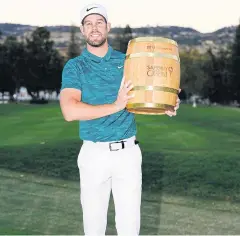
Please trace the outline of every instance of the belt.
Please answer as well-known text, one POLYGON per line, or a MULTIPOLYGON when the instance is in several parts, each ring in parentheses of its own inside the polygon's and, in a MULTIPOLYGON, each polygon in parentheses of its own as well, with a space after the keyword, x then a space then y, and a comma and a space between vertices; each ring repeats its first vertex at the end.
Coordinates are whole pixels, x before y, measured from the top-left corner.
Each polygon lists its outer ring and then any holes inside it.
POLYGON ((137 141, 135 136, 129 138, 117 141, 105 142, 95 142, 87 140, 84 140, 83 143, 91 143, 100 147, 103 148, 109 149, 111 151, 117 151, 126 148, 131 147, 139 143, 139 141, 137 141))

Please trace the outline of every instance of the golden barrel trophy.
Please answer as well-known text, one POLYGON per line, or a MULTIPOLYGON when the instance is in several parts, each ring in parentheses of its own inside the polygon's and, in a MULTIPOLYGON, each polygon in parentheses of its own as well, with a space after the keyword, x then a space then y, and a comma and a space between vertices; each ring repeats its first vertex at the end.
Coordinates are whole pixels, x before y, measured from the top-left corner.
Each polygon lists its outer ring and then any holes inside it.
POLYGON ((129 112, 140 114, 158 115, 165 114, 165 110, 171 110, 173 111, 176 104, 180 82, 180 62, 178 46, 177 42, 171 39, 160 37, 139 37, 129 41, 124 64, 124 71, 125 81, 131 80, 134 87, 129 93, 129 95, 136 94, 133 98, 128 101, 127 108, 129 112))

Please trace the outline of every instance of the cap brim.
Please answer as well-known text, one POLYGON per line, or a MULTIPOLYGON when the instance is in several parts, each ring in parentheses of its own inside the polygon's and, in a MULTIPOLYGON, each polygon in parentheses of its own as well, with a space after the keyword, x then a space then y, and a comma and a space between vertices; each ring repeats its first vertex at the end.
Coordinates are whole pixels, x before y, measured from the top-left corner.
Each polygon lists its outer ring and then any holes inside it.
POLYGON ((87 15, 82 19, 81 23, 82 25, 84 21, 87 16, 97 14, 95 15, 99 15, 103 17, 106 23, 107 23, 107 20, 102 14, 98 13, 91 13, 87 15))

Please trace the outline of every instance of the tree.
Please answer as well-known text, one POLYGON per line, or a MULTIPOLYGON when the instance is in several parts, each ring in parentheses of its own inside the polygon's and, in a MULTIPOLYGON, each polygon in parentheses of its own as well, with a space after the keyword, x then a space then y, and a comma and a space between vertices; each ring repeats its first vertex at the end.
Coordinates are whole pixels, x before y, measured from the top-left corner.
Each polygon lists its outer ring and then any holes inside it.
POLYGON ((24 84, 27 89, 29 94, 34 98, 39 97, 34 95, 39 93, 39 91, 44 90, 54 90, 58 91, 60 87, 60 83, 62 64, 62 59, 56 49, 54 49, 54 43, 50 39, 50 34, 48 30, 43 27, 38 27, 32 34, 30 39, 27 39, 27 44, 26 46, 27 54, 26 58, 28 67, 27 68, 27 74, 24 81, 24 84))
POLYGON ((61 84, 61 76, 63 65, 63 59, 54 47, 53 41, 50 40, 50 34, 44 27, 39 27, 32 33, 31 38, 26 40, 26 43, 17 41, 16 37, 10 36, 5 40, 3 44, 0 44, 0 91, 5 92, 9 92, 13 101, 13 96, 21 86, 25 86, 29 94, 34 98, 38 97, 36 94, 42 90, 54 90, 59 92, 61 84))
POLYGON ((10 94, 10 100, 14 100, 13 96, 17 89, 19 89, 23 81, 25 65, 25 49, 23 43, 19 43, 15 37, 11 36, 8 36, 1 47, 0 54, 1 62, 0 60, 1 82, 1 89, 4 91, 8 91, 10 94))
POLYGON ((4 45, 0 44, 0 92, 4 92, 6 88, 6 76, 5 69, 6 69, 5 65, 7 64, 5 60, 6 54, 6 47, 4 45))
POLYGON ((233 78, 232 82, 233 98, 233 99, 238 101, 239 104, 240 102, 240 21, 239 24, 236 30, 235 38, 232 50, 232 65, 231 69, 233 78))
POLYGON ((202 95, 203 93, 203 87, 205 82, 208 78, 207 74, 204 72, 203 68, 206 61, 206 57, 205 55, 201 55, 198 51, 194 50, 188 50, 190 51, 181 52, 180 54, 181 64, 180 62, 181 74, 181 89, 183 89, 186 93, 186 97, 188 93, 189 94, 193 94, 202 95))
POLYGON ((120 51, 121 47, 121 44, 122 36, 120 32, 117 32, 114 39, 111 43, 112 47, 116 50, 120 51))
POLYGON ((205 97, 207 97, 213 102, 221 103, 225 103, 225 104, 231 101, 232 96, 231 89, 232 79, 230 71, 230 53, 229 49, 222 49, 215 55, 210 48, 208 51, 209 59, 210 59, 208 64, 206 64, 204 69, 209 76, 209 78, 204 85, 204 93, 205 97))
POLYGON ((130 26, 128 25, 127 24, 124 30, 123 34, 120 40, 120 51, 124 53, 128 52, 127 51, 129 41, 133 38, 132 34, 132 30, 130 26))
POLYGON ((76 41, 76 27, 72 26, 71 28, 71 32, 70 41, 68 48, 68 58, 70 59, 80 55, 80 47, 76 41))

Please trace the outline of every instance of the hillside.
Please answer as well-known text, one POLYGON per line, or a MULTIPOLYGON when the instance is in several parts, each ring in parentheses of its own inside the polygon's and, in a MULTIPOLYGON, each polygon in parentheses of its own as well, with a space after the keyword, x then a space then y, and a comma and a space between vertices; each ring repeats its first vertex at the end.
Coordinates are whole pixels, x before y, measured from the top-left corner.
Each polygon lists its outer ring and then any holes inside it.
MULTIPOLYGON (((158 26, 154 27, 150 26, 138 28, 132 28, 133 37, 146 36, 158 36, 170 38, 176 40, 182 49, 186 49, 190 47, 197 48, 200 52, 204 52, 210 45, 214 50, 220 47, 225 47, 229 44, 233 42, 236 28, 236 26, 224 27, 217 30, 213 32, 207 33, 202 33, 192 28, 181 27, 175 26, 158 26)), ((6 36, 11 35, 15 35, 20 41, 24 37, 28 37, 31 33, 37 26, 14 24, 2 23, 0 26, 0 30, 2 33, 2 40, 4 40, 6 36)), ((59 25, 61 26, 48 26, 46 27, 51 33, 51 37, 54 41, 57 48, 63 49, 67 47, 69 40, 70 36, 70 32, 71 26, 59 25)), ((122 32, 123 28, 116 27, 111 29, 111 33, 109 35, 109 41, 112 42, 118 33, 122 32)), ((77 40, 81 43, 83 39, 79 31, 77 35, 77 40)))

